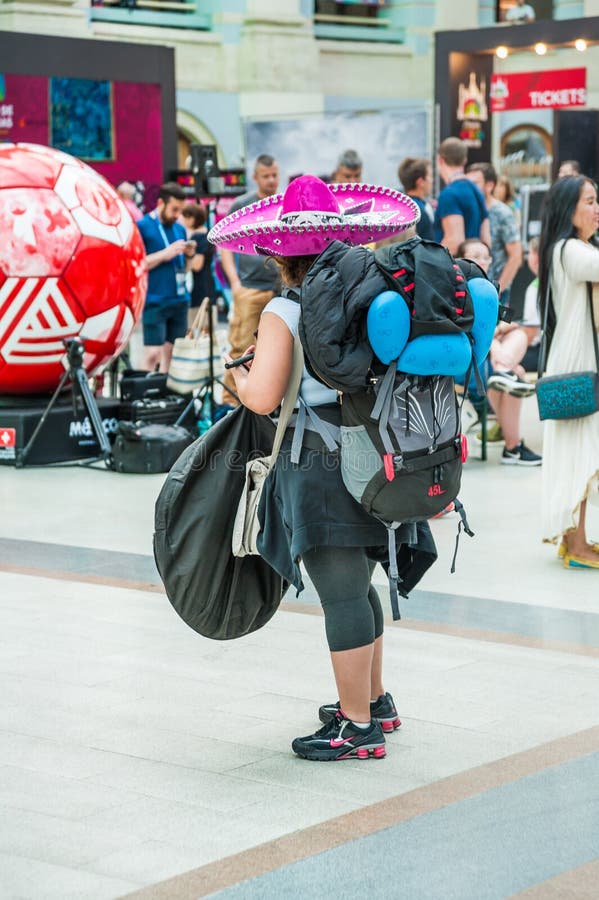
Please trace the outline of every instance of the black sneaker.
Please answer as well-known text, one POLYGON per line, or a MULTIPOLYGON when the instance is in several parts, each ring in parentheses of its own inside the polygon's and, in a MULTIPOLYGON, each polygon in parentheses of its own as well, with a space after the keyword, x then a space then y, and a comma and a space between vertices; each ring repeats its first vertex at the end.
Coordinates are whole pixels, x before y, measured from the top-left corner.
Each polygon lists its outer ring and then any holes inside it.
MULTIPOLYGON (((379 697, 377 700, 370 703, 370 709, 371 719, 378 722, 384 732, 391 732, 400 727, 401 721, 398 715, 392 696, 387 692, 379 697)), ((340 704, 338 700, 336 703, 323 705, 319 709, 319 718, 321 722, 326 723, 330 721, 340 710, 340 704)))
POLYGON ((386 755, 385 744, 385 737, 378 722, 372 721, 368 729, 361 729, 356 726, 339 710, 330 721, 312 735, 297 738, 292 741, 292 750, 298 755, 305 759, 321 761, 335 761, 355 757, 359 759, 366 759, 371 755, 375 758, 381 758, 386 755))
POLYGON ((504 448, 501 459, 502 464, 510 465, 533 466, 538 466, 542 464, 542 457, 532 451, 525 445, 523 441, 519 441, 521 442, 509 451, 507 447, 504 448))
POLYGON ((489 376, 487 380, 487 387, 519 397, 526 397, 535 393, 535 388, 534 384, 523 380, 513 371, 508 371, 504 372, 497 372, 489 376))

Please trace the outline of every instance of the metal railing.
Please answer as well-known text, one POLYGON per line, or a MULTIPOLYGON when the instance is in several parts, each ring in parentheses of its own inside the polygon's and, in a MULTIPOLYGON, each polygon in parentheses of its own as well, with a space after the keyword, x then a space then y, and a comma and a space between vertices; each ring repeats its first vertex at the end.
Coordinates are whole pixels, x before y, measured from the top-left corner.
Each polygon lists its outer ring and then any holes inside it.
POLYGON ((200 0, 91 0, 91 20, 134 25, 150 25, 168 27, 190 28, 204 30, 210 30, 212 22, 210 14, 201 12, 198 8, 201 4, 200 0))

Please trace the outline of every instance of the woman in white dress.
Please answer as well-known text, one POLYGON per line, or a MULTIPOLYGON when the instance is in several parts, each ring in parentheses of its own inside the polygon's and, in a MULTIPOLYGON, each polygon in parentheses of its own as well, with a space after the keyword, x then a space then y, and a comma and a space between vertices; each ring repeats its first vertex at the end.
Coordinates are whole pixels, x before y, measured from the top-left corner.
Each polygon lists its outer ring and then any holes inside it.
MULTIPOLYGON (((586 282, 593 282, 596 293, 599 289, 599 249, 594 236, 599 226, 599 208, 596 185, 584 176, 571 176, 557 181, 548 194, 543 216, 540 251, 540 300, 542 321, 549 287, 549 311, 547 332, 549 349, 545 374, 554 375, 596 369, 590 307, 586 282)), ((567 567, 599 568, 599 546, 588 542, 585 523, 588 500, 597 502, 599 485, 599 412, 583 418, 545 421, 543 456, 543 536, 545 541, 559 544, 559 553, 567 567)), ((595 298, 595 312, 599 308, 595 298)))

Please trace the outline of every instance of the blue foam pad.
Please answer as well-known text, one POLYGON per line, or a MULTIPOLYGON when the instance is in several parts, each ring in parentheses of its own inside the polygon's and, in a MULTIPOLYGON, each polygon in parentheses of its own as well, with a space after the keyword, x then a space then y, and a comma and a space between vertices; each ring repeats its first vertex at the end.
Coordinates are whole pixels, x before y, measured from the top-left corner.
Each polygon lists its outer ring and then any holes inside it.
POLYGON ((398 361, 397 366, 398 371, 418 375, 441 375, 454 376, 463 375, 467 370, 472 358, 472 348, 468 337, 463 333, 442 335, 422 335, 408 342, 398 361))
POLYGON ((468 287, 472 298, 474 309, 474 323, 472 329, 473 347, 476 361, 479 367, 488 355, 498 319, 499 299, 497 290, 491 282, 483 278, 474 278, 468 281, 468 287))
POLYGON ((474 322, 471 333, 472 343, 466 334, 423 335, 409 341, 410 317, 408 308, 402 297, 395 291, 385 291, 376 296, 369 308, 367 316, 367 330, 370 343, 378 359, 386 365, 398 357, 397 367, 399 371, 419 375, 443 375, 459 377, 465 374, 472 361, 472 351, 479 367, 488 355, 497 322, 499 302, 497 290, 491 282, 483 278, 475 278, 467 281, 474 308, 474 322))
POLYGON ((407 343, 410 332, 410 314, 406 303, 397 292, 389 290, 381 293, 376 296, 369 307, 367 317, 367 328, 369 341, 375 354, 381 362, 388 365, 392 360, 399 357, 407 343))

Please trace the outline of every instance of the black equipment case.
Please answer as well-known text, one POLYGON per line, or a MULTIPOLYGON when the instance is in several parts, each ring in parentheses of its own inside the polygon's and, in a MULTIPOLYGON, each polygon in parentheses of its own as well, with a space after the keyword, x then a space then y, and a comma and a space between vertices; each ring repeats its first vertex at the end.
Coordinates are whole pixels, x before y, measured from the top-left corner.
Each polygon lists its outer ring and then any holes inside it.
MULTIPOLYGON (((174 424, 185 410, 189 403, 189 398, 178 395, 168 395, 156 398, 147 396, 142 398, 123 401, 120 406, 119 417, 121 421, 136 422, 141 421, 148 424, 174 424)), ((194 409, 190 409, 192 418, 194 409)))
POLYGON ((167 374, 142 370, 126 369, 122 373, 120 383, 120 396, 123 401, 132 401, 141 399, 146 397, 157 398, 165 397, 168 393, 166 388, 167 374))
POLYGON ((194 438, 187 430, 179 426, 128 422, 120 422, 113 448, 113 467, 117 472, 147 474, 168 472, 183 450, 193 442, 194 438))

